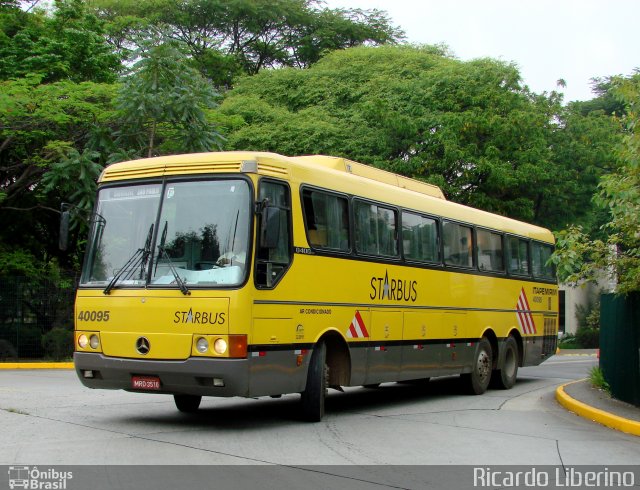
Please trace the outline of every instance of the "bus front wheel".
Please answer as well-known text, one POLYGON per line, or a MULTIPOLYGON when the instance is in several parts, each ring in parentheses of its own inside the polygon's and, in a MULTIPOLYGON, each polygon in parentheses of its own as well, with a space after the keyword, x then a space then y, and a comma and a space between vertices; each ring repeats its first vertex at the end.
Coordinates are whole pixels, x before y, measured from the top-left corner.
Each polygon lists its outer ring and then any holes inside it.
POLYGON ((328 388, 328 367, 326 364, 326 346, 323 342, 319 342, 315 347, 312 354, 308 371, 306 387, 301 399, 303 417, 307 420, 313 422, 317 422, 321 420, 324 415, 325 409, 325 399, 328 388))
POLYGON ((472 366, 472 372, 461 375, 470 393, 477 395, 483 394, 488 388, 491 378, 493 364, 492 357, 492 350, 491 345, 488 339, 483 336, 478 345, 472 366))
POLYGON ((174 400, 176 406, 180 412, 188 413, 192 413, 198 410, 199 406, 201 402, 201 396, 191 395, 174 395, 174 400))

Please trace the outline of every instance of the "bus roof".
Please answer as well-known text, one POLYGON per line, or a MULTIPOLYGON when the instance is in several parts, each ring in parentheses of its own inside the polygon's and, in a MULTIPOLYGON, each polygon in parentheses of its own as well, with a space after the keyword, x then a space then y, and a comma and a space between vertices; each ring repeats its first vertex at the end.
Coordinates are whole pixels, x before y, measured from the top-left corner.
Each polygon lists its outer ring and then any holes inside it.
POLYGON ((124 180, 196 174, 229 173, 255 173, 295 181, 306 184, 391 204, 424 213, 469 223, 553 243, 554 239, 549 230, 509 218, 448 201, 439 187, 402 176, 343 158, 319 155, 291 157, 265 152, 240 151, 236 152, 214 152, 164 156, 116 163, 105 168, 99 179, 100 184, 124 180))
POLYGON ((444 200, 445 196, 439 187, 432 184, 426 183, 367 165, 356 162, 343 158, 319 155, 312 156, 294 157, 292 158, 298 162, 314 164, 338 171, 348 173, 387 184, 417 192, 444 200))
POLYGON ((257 161, 259 174, 272 172, 281 173, 293 162, 308 163, 339 171, 346 172, 366 178, 440 198, 446 199, 439 187, 346 159, 342 158, 320 155, 293 157, 286 157, 278 154, 262 152, 214 152, 205 153, 167 156, 136 160, 114 164, 106 168, 100 179, 101 182, 131 178, 157 177, 169 175, 211 172, 242 172, 242 162, 257 161), (283 167, 278 171, 279 166, 283 167))

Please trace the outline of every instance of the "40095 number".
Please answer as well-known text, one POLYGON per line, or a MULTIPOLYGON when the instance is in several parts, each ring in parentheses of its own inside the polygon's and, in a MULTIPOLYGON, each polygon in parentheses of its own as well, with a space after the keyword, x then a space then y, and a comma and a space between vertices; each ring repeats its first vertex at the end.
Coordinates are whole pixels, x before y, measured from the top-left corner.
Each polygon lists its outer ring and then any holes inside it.
POLYGON ((80 311, 77 318, 79 322, 80 321, 105 322, 109 321, 110 311, 106 310, 102 311, 102 310, 88 310, 84 311, 80 311))

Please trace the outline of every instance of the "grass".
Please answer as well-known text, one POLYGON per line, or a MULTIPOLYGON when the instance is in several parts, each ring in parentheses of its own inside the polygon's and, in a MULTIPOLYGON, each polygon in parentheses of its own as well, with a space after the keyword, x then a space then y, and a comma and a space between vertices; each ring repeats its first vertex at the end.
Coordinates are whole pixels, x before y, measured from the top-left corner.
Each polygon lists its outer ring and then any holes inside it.
POLYGON ((576 342, 576 337, 572 334, 566 334, 558 341, 558 348, 563 349, 578 349, 582 347, 576 342))
POLYGON ((595 366, 591 368, 589 375, 589 379, 593 386, 606 392, 610 395, 611 394, 610 387, 609 383, 605 379, 604 374, 601 368, 595 366))

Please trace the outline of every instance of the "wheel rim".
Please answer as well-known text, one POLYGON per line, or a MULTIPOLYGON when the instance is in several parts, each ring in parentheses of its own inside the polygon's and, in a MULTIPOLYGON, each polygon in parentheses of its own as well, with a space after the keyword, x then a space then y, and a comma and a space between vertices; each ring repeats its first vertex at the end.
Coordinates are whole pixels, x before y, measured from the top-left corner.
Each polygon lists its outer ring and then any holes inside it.
POLYGON ((492 365, 491 360, 488 354, 484 349, 479 354, 477 362, 477 373, 480 379, 483 381, 489 378, 491 371, 492 365))

